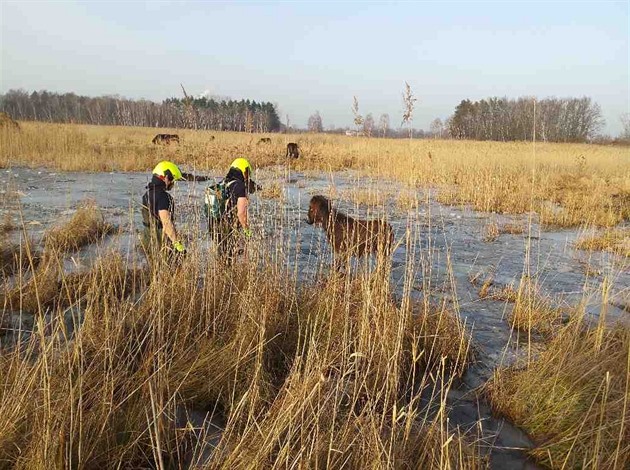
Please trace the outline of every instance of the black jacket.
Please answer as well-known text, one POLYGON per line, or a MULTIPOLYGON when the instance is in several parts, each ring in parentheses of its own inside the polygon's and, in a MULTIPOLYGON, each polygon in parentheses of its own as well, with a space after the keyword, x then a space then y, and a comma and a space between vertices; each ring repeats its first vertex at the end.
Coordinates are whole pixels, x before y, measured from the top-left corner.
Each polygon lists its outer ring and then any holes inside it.
POLYGON ((166 190, 166 183, 154 174, 151 181, 146 187, 147 190, 142 199, 142 206, 143 224, 148 227, 154 222, 157 228, 162 228, 162 224, 158 212, 161 210, 168 210, 171 215, 171 220, 175 221, 175 206, 173 198, 166 190))

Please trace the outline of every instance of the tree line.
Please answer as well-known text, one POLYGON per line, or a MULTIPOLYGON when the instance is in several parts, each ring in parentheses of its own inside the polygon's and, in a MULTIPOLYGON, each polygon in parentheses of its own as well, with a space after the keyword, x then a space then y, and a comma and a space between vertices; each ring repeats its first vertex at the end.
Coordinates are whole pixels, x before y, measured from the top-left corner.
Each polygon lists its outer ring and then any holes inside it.
MULTIPOLYGON (((371 137, 427 137, 506 141, 538 139, 553 142, 581 142, 593 140, 603 123, 600 107, 589 98, 549 98, 537 100, 527 97, 515 99, 492 97, 478 101, 462 100, 455 109, 454 114, 444 121, 438 118, 433 121, 428 132, 412 128, 412 118, 415 99, 408 84, 403 94, 405 109, 402 122, 408 125, 407 133, 402 129, 392 129, 389 114, 382 114, 376 121, 371 113, 360 115, 358 101, 355 96, 352 106, 355 128, 331 128, 328 132, 371 137)), ((281 124, 275 105, 269 102, 201 97, 169 98, 159 103, 147 100, 133 100, 115 96, 88 97, 74 94, 43 91, 30 93, 22 90, 11 90, 0 96, 0 111, 6 112, 15 119, 53 122, 176 128, 255 132, 300 131, 281 124)), ((324 132, 323 117, 317 112, 308 118, 307 132, 324 132)))
POLYGON ((77 95, 73 93, 59 93, 44 91, 28 93, 22 90, 11 90, 0 96, 0 110, 6 112, 17 120, 31 120, 64 123, 80 123, 84 124, 179 128, 255 132, 272 132, 280 130, 281 125, 275 105, 269 102, 259 102, 248 100, 215 99, 203 97, 197 98, 169 98, 160 103, 147 100, 134 100, 113 96, 90 97, 77 95))
POLYGON ((600 107, 588 97, 576 98, 547 98, 539 101, 525 97, 514 99, 493 97, 477 101, 463 100, 456 108, 454 113, 447 121, 445 126, 450 137, 458 139, 509 141, 539 140, 553 142, 584 142, 594 138, 603 124, 600 107))

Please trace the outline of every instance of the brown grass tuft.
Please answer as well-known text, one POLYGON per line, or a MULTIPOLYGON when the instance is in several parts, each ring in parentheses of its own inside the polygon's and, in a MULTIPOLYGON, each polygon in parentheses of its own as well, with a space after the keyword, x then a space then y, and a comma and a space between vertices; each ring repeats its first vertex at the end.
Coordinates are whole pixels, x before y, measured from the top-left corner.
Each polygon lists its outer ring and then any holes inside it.
POLYGON ((106 222, 102 212, 94 203, 88 202, 80 206, 68 222, 60 226, 53 228, 47 232, 44 238, 45 251, 53 249, 64 252, 76 250, 88 244, 93 243, 101 237, 110 233, 114 230, 113 226, 106 222))
POLYGON ((628 398, 630 394, 630 329, 620 325, 606 331, 586 329, 579 319, 566 327, 549 344, 547 349, 531 363, 497 371, 484 389, 494 410, 506 416, 529 433, 539 446, 529 452, 540 463, 551 468, 627 468, 630 463, 630 429, 628 425, 628 398))
MULTIPOLYGON (((534 331, 548 337, 557 330, 563 314, 561 310, 552 306, 552 302, 549 296, 543 294, 537 282, 528 277, 524 277, 519 285, 514 302, 514 306, 509 316, 510 325, 515 328, 522 331, 534 331)), ((514 298, 513 293, 510 293, 510 300, 514 298)))
POLYGON ((4 112, 0 112, 0 129, 19 130, 20 128, 19 123, 14 120, 11 117, 8 113, 4 112))
POLYGON ((493 278, 489 277, 482 284, 478 294, 480 299, 488 299, 509 302, 516 302, 518 294, 512 285, 495 286, 493 278))
POLYGON ((261 197, 269 199, 277 199, 281 200, 285 197, 284 193, 284 189, 282 185, 278 183, 272 183, 265 186, 261 193, 261 197))
POLYGON ((499 230, 501 234, 513 234, 515 235, 522 234, 526 231, 526 227, 522 224, 511 223, 507 223, 502 226, 501 226, 499 230))
POLYGON ((613 230, 607 230, 598 234, 583 237, 575 242, 575 247, 580 250, 601 251, 608 251, 619 254, 626 257, 630 257, 630 229, 615 229, 613 230))
POLYGON ((484 241, 488 242, 492 242, 498 239, 500 233, 498 225, 496 222, 489 222, 484 228, 484 233, 483 237, 484 241))

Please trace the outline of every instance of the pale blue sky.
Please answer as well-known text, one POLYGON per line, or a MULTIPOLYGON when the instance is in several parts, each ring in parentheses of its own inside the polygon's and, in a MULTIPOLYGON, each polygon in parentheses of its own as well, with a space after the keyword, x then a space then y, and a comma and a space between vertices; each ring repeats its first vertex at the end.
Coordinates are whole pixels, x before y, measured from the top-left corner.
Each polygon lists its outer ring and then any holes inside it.
POLYGON ((12 88, 41 89, 90 95, 119 94, 127 97, 157 100, 180 95, 180 81, 195 96, 205 91, 217 95, 277 102, 283 122, 288 113, 292 123, 304 127, 309 114, 319 109, 325 125, 350 126, 352 95, 357 95, 362 114, 388 112, 395 126, 400 123, 404 80, 409 82, 419 100, 413 126, 428 129, 431 119, 448 117, 462 98, 478 99, 490 96, 590 96, 601 105, 607 124, 604 130, 615 135, 621 128, 619 116, 630 109, 629 47, 630 21, 628 1, 459 2, 126 2, 12 1, 0 0, 1 44, 0 93, 12 88))

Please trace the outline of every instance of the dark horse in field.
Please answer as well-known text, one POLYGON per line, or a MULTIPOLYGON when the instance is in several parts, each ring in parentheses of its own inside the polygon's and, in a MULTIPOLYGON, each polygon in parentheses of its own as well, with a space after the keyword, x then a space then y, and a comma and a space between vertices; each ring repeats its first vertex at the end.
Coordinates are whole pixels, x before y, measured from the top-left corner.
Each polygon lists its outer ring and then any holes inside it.
POLYGON ((287 158, 292 158, 296 159, 299 158, 299 147, 297 143, 288 143, 287 146, 287 158))
POLYGON ((171 144, 169 143, 175 142, 179 143, 180 139, 178 135, 176 134, 157 134, 152 140, 153 145, 154 144, 171 144))
POLYGON ((333 250, 334 260, 334 266, 338 271, 341 267, 340 262, 347 262, 350 256, 361 257, 371 253, 379 254, 389 259, 393 245, 393 230, 390 224, 381 220, 362 220, 351 217, 333 208, 330 200, 321 195, 316 195, 310 200, 306 223, 320 225, 325 231, 333 250))

